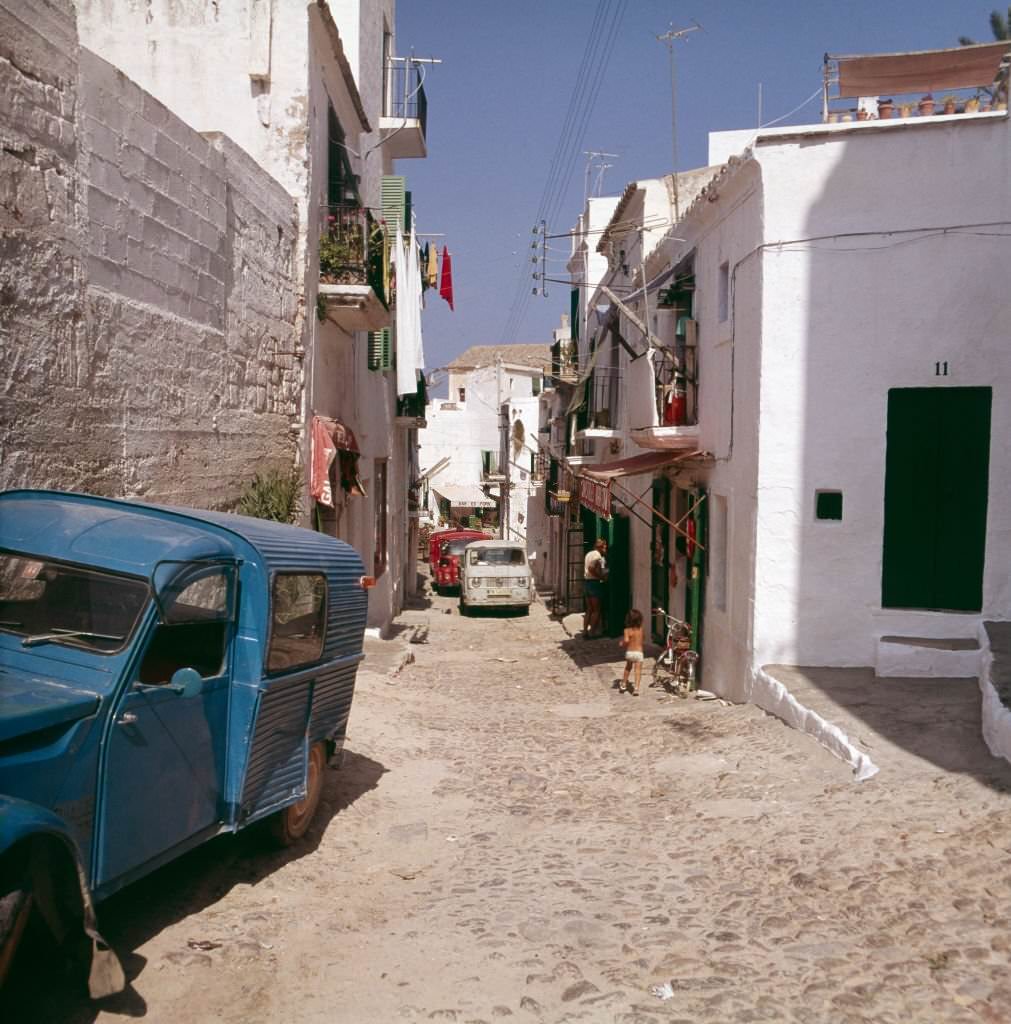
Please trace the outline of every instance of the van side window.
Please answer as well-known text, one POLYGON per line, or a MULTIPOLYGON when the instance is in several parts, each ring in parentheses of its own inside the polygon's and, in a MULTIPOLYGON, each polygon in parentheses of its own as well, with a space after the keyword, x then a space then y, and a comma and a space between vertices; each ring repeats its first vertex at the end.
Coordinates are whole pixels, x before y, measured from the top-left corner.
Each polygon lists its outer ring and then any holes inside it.
POLYGON ((208 572, 202 570, 197 578, 184 584, 165 609, 164 620, 157 627, 141 663, 137 679, 142 683, 156 685, 167 683, 175 671, 181 668, 193 668, 206 680, 224 672, 230 619, 229 599, 232 587, 232 568, 223 568, 208 572))
POLYGON ((271 631, 267 662, 268 672, 275 672, 308 664, 320 660, 325 634, 327 585, 323 574, 305 574, 285 573, 274 576, 272 590, 271 613, 271 631))

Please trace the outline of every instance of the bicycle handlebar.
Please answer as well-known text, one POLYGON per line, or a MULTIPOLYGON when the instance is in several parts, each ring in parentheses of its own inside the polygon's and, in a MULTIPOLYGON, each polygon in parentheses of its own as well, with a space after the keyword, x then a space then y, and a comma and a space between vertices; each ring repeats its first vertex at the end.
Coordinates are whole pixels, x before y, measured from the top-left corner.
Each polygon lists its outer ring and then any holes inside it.
POLYGON ((673 623, 680 627, 687 627, 691 628, 686 620, 682 620, 674 616, 667 613, 663 608, 656 607, 651 610, 656 614, 659 614, 663 616, 668 624, 668 629, 673 623))

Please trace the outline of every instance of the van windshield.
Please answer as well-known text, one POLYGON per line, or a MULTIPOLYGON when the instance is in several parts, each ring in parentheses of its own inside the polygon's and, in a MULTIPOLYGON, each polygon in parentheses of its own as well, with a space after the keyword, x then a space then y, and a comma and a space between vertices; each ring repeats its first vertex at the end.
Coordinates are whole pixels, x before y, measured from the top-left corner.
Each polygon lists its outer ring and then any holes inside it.
POLYGON ((450 556, 462 556, 467 545, 473 542, 473 538, 460 538, 462 539, 451 540, 442 544, 441 553, 443 557, 450 556))
POLYGON ((504 565, 521 566, 526 564, 525 552, 519 548, 479 548, 469 551, 469 565, 486 565, 493 566, 504 565))
POLYGON ((111 653, 120 649, 131 632, 148 599, 148 586, 145 580, 117 575, 97 570, 9 552, 0 552, 0 630, 24 636, 23 646, 35 646, 42 643, 66 644, 84 647, 100 653, 111 653))

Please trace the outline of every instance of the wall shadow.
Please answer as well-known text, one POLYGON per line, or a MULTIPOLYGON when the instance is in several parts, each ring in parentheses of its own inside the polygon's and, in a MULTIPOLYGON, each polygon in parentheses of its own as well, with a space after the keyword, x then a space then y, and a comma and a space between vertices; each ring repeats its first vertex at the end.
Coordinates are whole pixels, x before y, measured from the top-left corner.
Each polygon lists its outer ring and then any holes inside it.
POLYGON ((95 1003, 87 998, 78 978, 68 976, 51 957, 42 957, 36 948, 20 951, 13 981, 1 1007, 3 1020, 16 1024, 29 1021, 92 1024, 100 1013, 138 1019, 147 1015, 147 1005, 132 984, 145 970, 148 962, 136 950, 165 929, 212 906, 238 885, 256 886, 290 862, 309 856, 317 849, 333 820, 368 792, 377 788, 388 769, 370 757, 347 750, 341 770, 327 773, 320 807, 307 835, 292 847, 277 849, 262 822, 240 832, 215 838, 110 897, 98 907, 99 929, 121 959, 129 981, 125 992, 95 1003))
MULTIPOLYGON (((790 417, 763 423, 763 465, 789 466, 795 451, 799 473, 767 476, 761 486, 793 494, 769 499, 762 518, 789 520, 794 551, 784 530, 772 543, 783 543, 783 561, 791 566, 794 599, 787 628, 767 617, 764 627, 778 638, 765 648, 766 659, 804 665, 864 665, 869 669, 797 669, 800 679, 777 673, 795 696, 847 731, 862 736, 900 764, 907 754, 949 772, 969 775, 1003 793, 1011 782, 1011 765, 992 757, 982 738, 977 680, 875 678, 878 636, 890 634, 950 638, 972 629, 973 615, 883 606, 885 478, 890 389, 988 386, 986 307, 999 308, 1001 299, 993 278, 968 273, 959 268, 994 265, 1000 240, 944 230, 948 223, 994 221, 1007 204, 992 183, 993 161, 1006 150, 1007 126, 968 121, 961 123, 859 128, 802 141, 790 156, 785 149, 769 157, 766 190, 778 192, 773 234, 800 240, 766 250, 766 301, 784 311, 763 339, 763 371, 778 383, 765 404, 787 406, 790 417), (824 183, 794 220, 787 191, 790 173, 824 183), (771 435, 790 426, 799 436, 771 435), (911 166, 922 168, 912 188, 911 166), (793 333, 796 344, 782 344, 793 333)), ((944 508, 954 475, 942 465, 929 500, 944 508)), ((915 461, 933 473, 939 467, 927 436, 915 461)), ((997 462, 991 457, 990 502, 994 504, 997 462)), ((957 563, 957 551, 949 549, 947 561, 957 563)), ((774 584, 789 583, 783 571, 774 584)), ((921 561, 936 557, 925 549, 921 561)))

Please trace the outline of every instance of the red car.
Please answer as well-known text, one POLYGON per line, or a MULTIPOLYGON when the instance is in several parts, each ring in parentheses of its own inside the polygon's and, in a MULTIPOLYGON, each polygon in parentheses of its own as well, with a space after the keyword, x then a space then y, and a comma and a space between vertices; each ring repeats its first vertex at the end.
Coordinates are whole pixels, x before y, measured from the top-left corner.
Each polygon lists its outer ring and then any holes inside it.
POLYGON ((460 580, 459 561, 467 545, 475 541, 490 539, 490 534, 480 531, 468 529, 442 530, 431 535, 429 557, 432 573, 433 586, 437 593, 458 587, 460 580))

